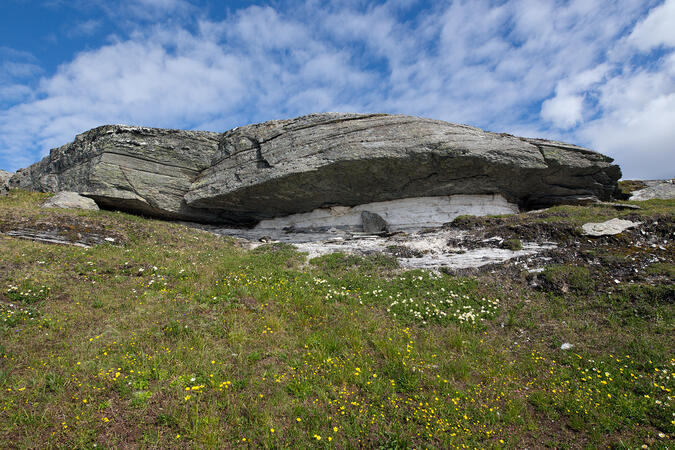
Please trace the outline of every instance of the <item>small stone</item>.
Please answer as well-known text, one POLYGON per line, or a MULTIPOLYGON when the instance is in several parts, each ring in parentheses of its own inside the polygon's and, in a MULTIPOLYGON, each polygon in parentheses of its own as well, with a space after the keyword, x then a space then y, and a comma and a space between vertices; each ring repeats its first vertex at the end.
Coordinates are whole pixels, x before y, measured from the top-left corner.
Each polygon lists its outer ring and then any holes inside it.
POLYGON ((366 233, 379 233, 387 231, 388 225, 386 221, 378 214, 367 211, 363 211, 361 214, 361 217, 363 225, 363 231, 366 233))
POLYGON ((641 224, 641 222, 632 222, 632 221, 615 218, 601 223, 587 223, 582 226, 582 230, 585 235, 597 237, 602 236, 616 235, 628 229, 641 224))
POLYGON ((55 208, 78 209, 97 211, 99 209, 96 203, 92 199, 79 195, 78 193, 66 191, 63 191, 56 194, 52 197, 46 200, 41 206, 44 208, 55 208))

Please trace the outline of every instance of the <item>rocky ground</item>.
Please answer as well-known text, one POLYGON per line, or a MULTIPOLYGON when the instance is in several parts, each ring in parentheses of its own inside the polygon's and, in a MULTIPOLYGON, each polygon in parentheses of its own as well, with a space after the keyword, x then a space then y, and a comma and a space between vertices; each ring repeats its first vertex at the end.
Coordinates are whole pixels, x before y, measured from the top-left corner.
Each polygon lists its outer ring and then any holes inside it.
MULTIPOLYGON (((659 271, 660 265, 671 265, 675 258, 675 226, 669 200, 654 198, 658 196, 672 198, 674 185, 671 180, 623 183, 625 189, 635 190, 637 198, 652 198, 649 202, 602 203, 586 206, 563 206, 521 214, 492 217, 462 216, 441 227, 408 230, 374 235, 337 230, 318 233, 285 231, 228 229, 207 227, 210 231, 236 237, 244 247, 253 248, 275 242, 290 243, 306 254, 308 259, 337 252, 365 256, 376 254, 390 255, 396 258, 401 267, 427 269, 453 274, 499 274, 510 277, 527 279, 533 287, 545 283, 541 274, 548 265, 567 265, 587 268, 589 277, 594 279, 594 284, 611 289, 623 284, 661 282, 672 275, 669 270, 659 271), (588 223, 600 223, 617 218, 634 223, 634 226, 616 235, 588 236, 581 227, 588 223)), ((560 289, 569 289, 565 281, 561 281, 560 289)))
MULTIPOLYGON (((461 216, 441 227, 411 228, 390 233, 369 234, 335 229, 319 232, 288 230, 226 228, 190 223, 184 224, 217 234, 234 237, 242 247, 252 249, 272 243, 289 243, 307 255, 307 260, 333 253, 352 254, 362 256, 381 254, 393 257, 402 268, 431 270, 451 274, 471 274, 498 273, 518 278, 525 278, 534 286, 542 283, 540 274, 550 265, 576 265, 590 268, 593 278, 601 278, 603 285, 649 282, 661 276, 657 270, 646 270, 654 265, 671 264, 674 259, 675 226, 667 198, 675 197, 674 180, 624 181, 623 187, 632 200, 625 203, 599 203, 588 206, 562 206, 520 214, 481 217, 461 216), (588 236, 581 227, 588 223, 598 223, 618 218, 632 222, 634 226, 616 235, 588 236)), ((25 217, 5 217, 0 224, 0 232, 11 236, 53 243, 68 243, 85 247, 102 243, 124 242, 124 237, 83 217, 79 219, 69 215, 61 217, 57 214, 46 220, 35 220, 25 217)))

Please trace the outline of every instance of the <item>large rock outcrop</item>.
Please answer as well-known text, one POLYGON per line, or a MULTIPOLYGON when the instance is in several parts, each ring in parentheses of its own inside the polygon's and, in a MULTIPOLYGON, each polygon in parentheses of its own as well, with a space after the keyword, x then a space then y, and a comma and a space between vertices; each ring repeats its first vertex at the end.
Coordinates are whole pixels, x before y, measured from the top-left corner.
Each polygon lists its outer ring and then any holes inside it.
POLYGON ((119 126, 104 126, 79 135, 74 142, 53 150, 48 157, 28 168, 20 171, 10 180, 10 186, 45 191, 72 190, 92 198, 100 205, 162 217, 221 223, 253 224, 259 221, 338 205, 351 206, 409 198, 463 195, 501 195, 509 202, 525 209, 597 199, 606 200, 616 193, 620 171, 611 158, 581 147, 548 140, 521 138, 435 120, 384 114, 332 114, 318 114, 239 127, 221 134, 216 133, 119 126))
POLYGON ((218 211, 192 208, 185 203, 184 198, 194 180, 204 169, 208 168, 217 152, 221 134, 209 132, 173 130, 115 125, 107 125, 90 130, 77 136, 73 142, 52 150, 47 157, 27 168, 19 170, 9 181, 10 188, 20 188, 45 192, 73 191, 94 199, 99 206, 145 214, 155 217, 213 222, 228 221, 228 216, 221 218, 218 211))

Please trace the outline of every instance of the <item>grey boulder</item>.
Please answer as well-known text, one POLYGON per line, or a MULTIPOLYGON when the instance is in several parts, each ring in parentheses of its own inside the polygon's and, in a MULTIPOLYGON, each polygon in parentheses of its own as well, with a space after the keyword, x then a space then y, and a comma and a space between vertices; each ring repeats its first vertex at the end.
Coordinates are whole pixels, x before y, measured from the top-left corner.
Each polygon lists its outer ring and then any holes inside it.
POLYGON ((647 187, 633 192, 629 200, 637 201, 641 201, 653 199, 662 199, 666 200, 675 198, 675 180, 671 179, 666 180, 645 180, 643 182, 647 187))
POLYGON ((60 208, 73 209, 94 210, 100 210, 95 201, 89 198, 82 196, 75 192, 66 191, 62 191, 47 199, 41 206, 44 208, 60 208))
POLYGON ((2 170, 0 170, 0 195, 4 195, 8 192, 9 188, 9 180, 12 176, 13 174, 9 172, 2 170))
POLYGON ((435 120, 396 115, 326 113, 245 126, 222 133, 157 129, 116 125, 99 127, 77 136, 74 142, 55 149, 43 160, 16 173, 10 180, 10 186, 48 192, 67 190, 78 192, 95 200, 101 206, 167 218, 226 224, 252 225, 261 220, 333 206, 352 206, 415 197, 451 196, 457 194, 498 194, 525 210, 553 205, 609 199, 618 192, 616 183, 622 174, 611 158, 581 147, 548 140, 523 138, 435 120))
POLYGON ((600 223, 587 223, 582 226, 583 235, 593 236, 594 237, 607 236, 619 234, 628 229, 632 228, 641 224, 640 222, 634 222, 627 220, 616 218, 600 223))
POLYGON ((379 233, 387 231, 388 225, 386 221, 379 214, 373 213, 369 211, 361 211, 361 218, 363 226, 363 231, 366 233, 379 233))

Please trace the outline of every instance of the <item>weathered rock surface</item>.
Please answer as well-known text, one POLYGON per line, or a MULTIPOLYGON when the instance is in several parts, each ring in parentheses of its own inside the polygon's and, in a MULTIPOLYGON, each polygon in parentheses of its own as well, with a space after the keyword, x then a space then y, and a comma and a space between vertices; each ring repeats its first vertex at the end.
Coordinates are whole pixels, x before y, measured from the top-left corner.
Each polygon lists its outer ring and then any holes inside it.
POLYGON ((387 231, 388 225, 386 221, 379 215, 375 213, 368 211, 362 211, 361 216, 363 232, 368 233, 379 233, 387 231))
POLYGON ((635 226, 640 225, 640 222, 633 222, 629 220, 616 218, 600 223, 587 223, 582 226, 583 234, 596 237, 603 236, 615 235, 635 226))
POLYGON ((216 221, 220 219, 218 212, 202 209, 196 210, 186 205, 183 198, 193 181, 201 171, 208 167, 217 151, 220 133, 160 129, 114 125, 95 128, 77 136, 73 142, 52 150, 46 158, 28 168, 20 170, 10 179, 10 187, 47 192, 73 191, 94 199, 99 206, 145 214, 159 217, 203 221, 216 221))
POLYGON ((362 212, 367 211, 377 214, 385 220, 389 231, 396 231, 440 226, 453 220, 460 215, 470 215, 477 216, 507 214, 514 214, 519 212, 518 206, 507 202, 500 194, 492 195, 462 195, 408 198, 381 202, 368 203, 352 207, 344 206, 335 206, 328 208, 320 208, 307 213, 300 213, 261 221, 255 228, 259 230, 285 230, 297 232, 321 232, 334 228, 338 230, 362 231, 363 227, 362 212))
POLYGON ((63 208, 72 209, 95 210, 99 210, 99 208, 95 202, 95 201, 90 198, 82 196, 75 192, 66 191, 62 191, 57 193, 52 197, 46 200, 41 206, 44 208, 63 208))
POLYGON ((510 203, 526 209, 591 200, 608 200, 616 193, 620 170, 608 157, 574 145, 487 132, 473 127, 414 117, 378 114, 341 114, 329 113, 269 122, 236 128, 223 134, 120 126, 104 126, 79 135, 74 142, 53 150, 48 157, 11 177, 10 186, 43 191, 71 190, 92 198, 101 206, 143 213, 155 216, 204 222, 252 224, 262 220, 337 206, 345 207, 410 198, 464 195, 501 195, 510 203))
POLYGON ((675 180, 646 180, 642 182, 648 186, 643 189, 637 190, 632 193, 630 200, 639 201, 654 199, 671 199, 675 198, 675 180))
POLYGON ((9 172, 2 170, 0 170, 0 195, 2 195, 6 194, 9 188, 9 180, 12 176, 13 174, 9 172))
POLYGON ((331 205, 354 205, 400 198, 466 194, 483 194, 500 193, 513 203, 529 208, 576 201, 588 197, 606 199, 615 191, 620 169, 610 164, 611 159, 588 150, 562 143, 485 132, 476 128, 433 120, 402 116, 338 114, 323 114, 241 127, 224 134, 214 165, 201 174, 185 197, 190 206, 207 206, 245 212, 257 218, 285 215, 331 205))

